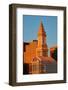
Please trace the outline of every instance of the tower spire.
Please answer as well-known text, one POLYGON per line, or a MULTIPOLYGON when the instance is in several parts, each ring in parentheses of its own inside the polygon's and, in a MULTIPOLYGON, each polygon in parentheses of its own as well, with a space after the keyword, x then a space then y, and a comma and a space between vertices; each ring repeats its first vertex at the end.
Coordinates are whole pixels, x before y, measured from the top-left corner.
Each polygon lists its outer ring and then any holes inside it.
POLYGON ((38 35, 42 35, 46 36, 46 32, 44 31, 44 27, 42 22, 41 20, 38 32, 38 35))
POLYGON ((44 27, 42 22, 41 20, 38 32, 38 43, 37 52, 37 56, 47 56, 48 54, 48 50, 46 42, 46 31, 45 33, 44 27))

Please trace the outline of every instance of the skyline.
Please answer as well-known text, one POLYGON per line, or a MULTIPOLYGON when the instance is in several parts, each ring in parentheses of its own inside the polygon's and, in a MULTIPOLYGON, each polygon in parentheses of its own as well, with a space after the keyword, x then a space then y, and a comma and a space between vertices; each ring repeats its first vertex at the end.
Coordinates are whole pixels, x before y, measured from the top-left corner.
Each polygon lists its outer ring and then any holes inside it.
POLYGON ((37 40, 37 35, 40 24, 41 20, 42 21, 44 28, 45 31, 47 36, 46 39, 46 40, 48 47, 54 46, 57 45, 57 16, 42 16, 28 15, 24 15, 23 18, 23 25, 24 29, 23 27, 24 42, 31 42, 33 40, 37 40))

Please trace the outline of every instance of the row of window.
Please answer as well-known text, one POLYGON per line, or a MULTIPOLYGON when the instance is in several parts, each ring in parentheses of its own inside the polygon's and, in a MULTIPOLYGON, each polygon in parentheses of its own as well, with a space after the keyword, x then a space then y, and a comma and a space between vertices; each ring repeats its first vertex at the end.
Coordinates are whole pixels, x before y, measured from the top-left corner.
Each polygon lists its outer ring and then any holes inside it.
POLYGON ((45 72, 46 70, 46 65, 42 64, 44 65, 39 65, 33 64, 32 67, 32 71, 36 72, 35 71, 41 72, 45 72))

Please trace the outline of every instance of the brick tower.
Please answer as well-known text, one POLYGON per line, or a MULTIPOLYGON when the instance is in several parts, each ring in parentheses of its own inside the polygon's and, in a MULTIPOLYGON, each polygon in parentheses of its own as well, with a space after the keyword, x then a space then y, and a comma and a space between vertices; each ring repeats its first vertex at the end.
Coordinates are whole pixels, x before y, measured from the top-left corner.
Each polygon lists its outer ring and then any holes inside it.
POLYGON ((47 57, 48 55, 48 48, 46 42, 46 32, 44 31, 44 27, 41 21, 40 26, 38 32, 38 45, 36 51, 36 55, 39 56, 43 56, 47 57))

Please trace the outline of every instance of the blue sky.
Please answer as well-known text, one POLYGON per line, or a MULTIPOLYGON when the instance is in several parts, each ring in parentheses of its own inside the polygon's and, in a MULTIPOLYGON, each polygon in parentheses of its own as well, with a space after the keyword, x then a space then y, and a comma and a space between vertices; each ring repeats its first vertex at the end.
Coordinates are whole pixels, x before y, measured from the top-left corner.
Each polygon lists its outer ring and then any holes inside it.
POLYGON ((23 26, 23 30, 24 34, 23 33, 24 37, 24 41, 27 42, 29 42, 33 40, 37 40, 37 35, 40 24, 41 20, 42 21, 44 28, 45 31, 47 35, 47 39, 46 37, 48 47, 50 47, 56 45, 57 45, 57 16, 34 16, 28 15, 24 15, 23 18, 23 24, 24 22, 23 26))

